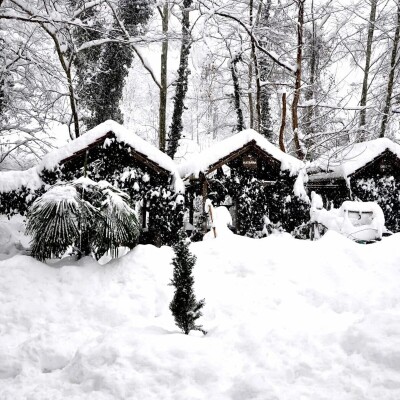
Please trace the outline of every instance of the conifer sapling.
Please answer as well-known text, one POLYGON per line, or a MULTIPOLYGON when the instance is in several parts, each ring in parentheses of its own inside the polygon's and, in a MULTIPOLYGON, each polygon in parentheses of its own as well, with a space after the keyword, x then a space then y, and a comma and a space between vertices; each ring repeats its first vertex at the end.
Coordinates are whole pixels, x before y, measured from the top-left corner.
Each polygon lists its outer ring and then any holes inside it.
POLYGON ((197 301, 193 290, 194 280, 192 273, 193 268, 196 262, 196 258, 189 250, 189 243, 184 227, 179 232, 179 240, 173 247, 175 254, 172 263, 174 267, 173 272, 173 278, 170 283, 175 287, 175 291, 173 299, 170 304, 170 309, 174 317, 176 325, 187 335, 193 330, 197 330, 205 334, 207 332, 202 329, 202 325, 197 325, 196 320, 202 316, 201 310, 205 304, 204 300, 197 301))

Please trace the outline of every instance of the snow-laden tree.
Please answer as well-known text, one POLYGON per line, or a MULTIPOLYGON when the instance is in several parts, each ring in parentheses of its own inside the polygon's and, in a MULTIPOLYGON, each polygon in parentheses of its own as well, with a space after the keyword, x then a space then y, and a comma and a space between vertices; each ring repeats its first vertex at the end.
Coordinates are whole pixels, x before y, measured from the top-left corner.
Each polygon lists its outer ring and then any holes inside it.
POLYGON ((36 25, 25 26, 19 22, 7 20, 0 20, 0 165, 0 169, 22 169, 36 162, 51 148, 52 140, 47 133, 51 130, 53 121, 64 121, 64 115, 68 113, 65 94, 62 85, 59 84, 62 74, 56 63, 53 52, 46 41, 43 33, 36 25))
MULTIPOLYGON (((44 43, 52 48, 56 55, 57 68, 61 73, 58 86, 63 88, 63 95, 67 97, 69 104, 70 123, 73 127, 70 134, 71 138, 80 136, 82 118, 88 113, 89 117, 94 114, 94 123, 89 123, 90 127, 111 117, 121 120, 119 106, 124 80, 134 51, 143 62, 143 65, 152 73, 142 58, 138 45, 141 40, 140 34, 151 12, 152 1, 101 0, 89 2, 77 0, 57 0, 50 2, 43 0, 32 3, 16 0, 5 0, 0 9, 0 20, 14 21, 14 26, 21 26, 28 31, 32 25, 41 30, 45 37, 44 43), (84 107, 80 108, 81 99, 84 107)), ((43 67, 47 60, 43 59, 43 67)))
MULTIPOLYGON (((99 5, 81 13, 81 20, 91 27, 77 27, 72 30, 72 34, 76 41, 82 45, 97 40, 108 39, 111 40, 101 45, 89 47, 78 54, 75 61, 77 82, 77 94, 80 100, 81 112, 87 129, 91 129, 107 119, 112 119, 120 123, 124 122, 120 106, 125 79, 134 57, 134 51, 128 42, 130 38, 145 34, 145 27, 152 13, 153 1, 133 0, 119 0, 114 4, 110 2, 106 13, 101 11, 104 6, 99 5), (102 32, 102 26, 108 18, 114 20, 106 33, 102 32)), ((84 6, 85 2, 81 0, 69 0, 77 9, 84 6)))

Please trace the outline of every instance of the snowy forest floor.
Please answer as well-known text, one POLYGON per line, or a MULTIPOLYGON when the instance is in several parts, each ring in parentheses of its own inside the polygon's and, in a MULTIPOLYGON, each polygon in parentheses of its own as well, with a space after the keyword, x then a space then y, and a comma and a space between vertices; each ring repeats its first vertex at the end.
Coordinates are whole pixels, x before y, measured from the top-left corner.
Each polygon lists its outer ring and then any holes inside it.
POLYGON ((247 400, 251 399, 268 400, 359 400, 363 399, 398 400, 400 396, 400 233, 373 245, 360 245, 329 231, 320 241, 312 242, 295 240, 288 235, 276 235, 259 240, 235 236, 229 238, 191 244, 191 250, 199 257, 194 270, 196 298, 205 298, 204 315, 200 321, 209 334, 193 333, 187 337, 177 330, 168 307, 174 290, 168 285, 172 275, 172 250, 167 247, 139 246, 122 258, 103 266, 88 258, 74 263, 50 266, 21 255, 3 255, 0 267, 0 400, 104 400, 108 399, 167 400, 247 400))

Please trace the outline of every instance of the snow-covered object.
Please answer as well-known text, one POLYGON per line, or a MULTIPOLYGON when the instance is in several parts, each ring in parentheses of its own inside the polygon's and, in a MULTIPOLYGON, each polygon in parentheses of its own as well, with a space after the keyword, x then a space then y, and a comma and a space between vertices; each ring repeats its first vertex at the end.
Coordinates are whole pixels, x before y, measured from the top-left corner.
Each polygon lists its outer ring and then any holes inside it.
POLYGON ((39 189, 44 184, 39 175, 37 167, 33 167, 29 169, 22 171, 0 171, 0 193, 5 193, 19 190, 24 187, 33 191, 39 189))
POLYGON ((195 332, 185 336, 176 328, 169 306, 174 293, 171 285, 173 252, 171 248, 140 245, 124 257, 102 267, 90 258, 60 263, 53 268, 21 254, 0 262, 0 400, 303 400, 400 400, 400 321, 399 292, 400 270, 399 233, 370 246, 360 246, 334 232, 328 232, 320 241, 312 242, 295 240, 288 235, 274 235, 258 240, 233 235, 227 240, 192 243, 189 249, 198 257, 193 271, 196 296, 206 302, 200 322, 209 331, 206 336, 195 332))
POLYGON ((25 235, 25 221, 21 215, 15 215, 9 218, 3 215, 0 215, 0 260, 8 258, 14 255, 22 252, 23 253, 28 249, 31 240, 30 236, 25 235))
POLYGON ((383 212, 380 206, 374 202, 365 202, 345 201, 339 209, 333 209, 329 210, 321 209, 311 209, 311 221, 319 223, 323 225, 330 230, 338 232, 349 238, 356 240, 371 241, 381 239, 385 229, 385 220, 383 212))
POLYGON ((208 213, 211 207, 212 210, 213 209, 213 205, 211 200, 207 198, 204 204, 204 212, 208 213))
POLYGON ((52 187, 39 198, 35 202, 34 204, 39 202, 42 204, 51 203, 64 204, 68 204, 78 208, 78 194, 75 188, 71 185, 56 185, 52 187))
MULTIPOLYGON (((387 138, 379 138, 374 140, 358 143, 354 143, 348 146, 333 149, 322 155, 318 159, 311 163, 308 169, 309 173, 320 172, 324 177, 337 178, 343 177, 347 178, 359 169, 363 167, 388 149, 400 159, 400 145, 387 138)), ((314 174, 314 178, 318 178, 318 173, 314 174)))
POLYGON ((215 224, 217 227, 224 226, 222 227, 232 226, 232 217, 229 211, 226 207, 222 206, 214 208, 214 214, 215 224))
POLYGON ((72 156, 76 153, 86 148, 91 144, 102 138, 110 132, 114 134, 117 141, 128 145, 138 152, 144 155, 149 159, 157 164, 162 168, 171 173, 173 180, 173 188, 176 193, 184 192, 184 186, 179 174, 175 163, 169 156, 162 152, 154 146, 114 121, 109 120, 84 133, 83 135, 64 146, 58 149, 53 150, 44 156, 37 166, 26 171, 14 171, 0 172, 0 192, 5 192, 13 190, 17 190, 22 186, 26 186, 35 190, 44 184, 38 176, 43 169, 53 170, 62 161, 72 156))
MULTIPOLYGON (((214 208, 211 202, 208 198, 205 207, 206 213, 210 209, 207 207, 211 206, 212 213, 213 219, 212 228, 215 228, 217 237, 218 238, 229 236, 234 234, 227 226, 232 226, 232 217, 230 213, 226 207, 222 206, 214 208)), ((213 229, 209 229, 211 230, 203 236, 203 240, 215 239, 214 233, 213 229)))
POLYGON ((298 174, 296 180, 294 184, 293 191, 295 195, 296 196, 301 199, 308 203, 310 201, 306 191, 305 189, 305 185, 304 184, 308 181, 308 177, 306 172, 306 168, 304 167, 298 171, 298 174))
POLYGON ((296 175, 305 165, 303 162, 283 152, 261 135, 252 129, 248 129, 219 142, 214 144, 209 148, 194 156, 189 160, 179 165, 179 171, 182 178, 191 176, 198 177, 201 172, 207 173, 209 167, 228 155, 244 146, 254 140, 256 145, 275 159, 281 162, 281 170, 289 171, 291 175, 296 175))
POLYGON ((318 194, 316 192, 312 191, 311 194, 311 211, 316 210, 321 210, 323 207, 323 202, 322 197, 318 194))

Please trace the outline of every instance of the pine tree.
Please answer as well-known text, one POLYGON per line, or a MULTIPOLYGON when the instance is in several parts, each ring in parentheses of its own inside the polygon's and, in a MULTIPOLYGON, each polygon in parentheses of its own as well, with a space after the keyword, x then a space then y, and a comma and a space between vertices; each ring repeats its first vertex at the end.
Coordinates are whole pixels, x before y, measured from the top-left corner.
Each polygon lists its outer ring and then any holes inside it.
POLYGON ((197 301, 193 290, 194 280, 192 273, 193 268, 196 262, 196 257, 190 253, 186 234, 183 228, 179 232, 179 241, 174 246, 175 257, 172 262, 174 267, 173 276, 171 283, 175 288, 175 292, 174 297, 170 304, 170 309, 174 317, 176 325, 187 335, 193 330, 197 330, 206 334, 201 325, 196 325, 196 320, 202 316, 201 310, 205 304, 204 300, 197 301))

